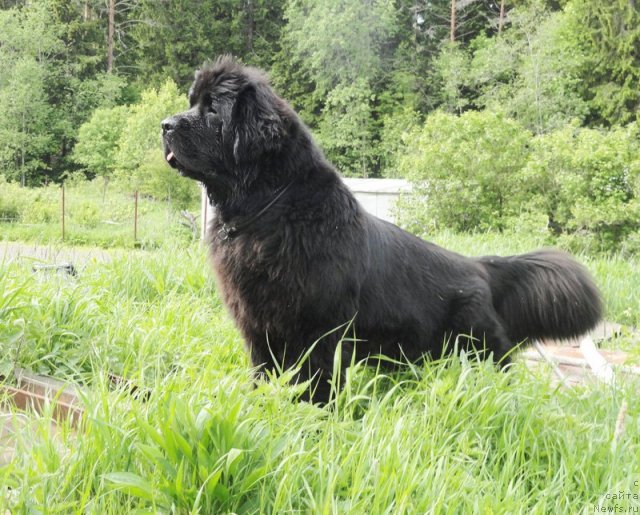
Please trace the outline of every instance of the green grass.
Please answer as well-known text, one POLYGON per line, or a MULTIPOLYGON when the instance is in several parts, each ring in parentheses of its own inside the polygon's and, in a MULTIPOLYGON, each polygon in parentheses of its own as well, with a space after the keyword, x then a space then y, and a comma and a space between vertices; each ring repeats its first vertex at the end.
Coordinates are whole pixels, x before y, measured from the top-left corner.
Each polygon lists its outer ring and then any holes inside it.
MULTIPOLYGON (((60 185, 38 188, 20 188, 18 184, 0 182, 0 239, 48 244, 84 245, 106 248, 122 247, 127 248, 139 247, 154 248, 167 243, 190 242, 193 238, 191 230, 184 226, 179 213, 180 207, 171 202, 157 200, 140 194, 138 202, 137 239, 134 239, 134 218, 135 208, 134 193, 117 184, 110 186, 105 193, 98 182, 81 181, 76 184, 68 184, 65 188, 65 222, 64 241, 62 233, 62 206, 60 185)), ((199 204, 197 198, 187 207, 199 222, 199 204)))
MULTIPOLYGON (((300 392, 283 378, 254 387, 241 339, 218 300, 203 248, 194 245, 116 257, 110 264, 88 263, 75 278, 53 274, 33 274, 24 262, 0 264, 0 366, 6 371, 13 363, 85 384, 85 421, 76 433, 64 425, 54 435, 45 417, 29 415, 32 430, 21 433, 14 460, 0 469, 0 506, 16 513, 230 513, 560 513, 593 512, 595 506, 629 506, 633 499, 611 500, 611 494, 639 494, 640 412, 635 401, 638 384, 626 383, 615 389, 600 384, 568 391, 554 388, 546 375, 534 375, 519 363, 507 375, 469 357, 419 364, 389 375, 356 366, 349 370, 344 390, 329 408, 291 401, 300 392), (146 403, 108 384, 107 373, 123 375, 152 392, 146 403), (625 432, 617 445, 611 445, 617 414, 624 398, 629 403, 625 432)), ((609 310, 626 323, 637 322, 634 285, 639 285, 637 262, 610 258, 583 258, 603 287, 609 310)), ((505 253, 529 250, 534 242, 488 235, 482 239, 442 234, 433 240, 463 253, 505 253)))

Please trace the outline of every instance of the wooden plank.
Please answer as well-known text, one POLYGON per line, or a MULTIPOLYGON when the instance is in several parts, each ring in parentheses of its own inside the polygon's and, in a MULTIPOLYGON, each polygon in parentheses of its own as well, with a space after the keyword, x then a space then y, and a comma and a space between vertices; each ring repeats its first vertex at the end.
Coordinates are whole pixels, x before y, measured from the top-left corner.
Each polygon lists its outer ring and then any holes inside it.
MULTIPOLYGON (((575 347, 564 346, 556 344, 546 344, 542 346, 554 361, 568 365, 581 366, 585 365, 584 356, 579 348, 575 347)), ((640 367, 631 366, 626 364, 629 358, 626 352, 618 350, 599 349, 599 353, 610 363, 614 365, 621 365, 622 369, 626 369, 632 373, 640 373, 640 367)), ((542 361, 541 356, 533 349, 527 349, 519 354, 524 359, 530 361, 542 361)))
POLYGON ((0 400, 6 405, 13 405, 17 408, 24 411, 32 411, 38 414, 42 414, 45 410, 47 405, 53 404, 53 419, 57 422, 68 420, 73 427, 77 427, 82 418, 83 411, 79 406, 65 402, 51 395, 38 393, 21 389, 6 385, 0 386, 0 400))
POLYGON ((14 370, 17 388, 40 396, 58 400, 63 403, 79 407, 80 403, 79 398, 79 387, 70 383, 47 376, 38 375, 21 368, 17 367, 14 370))

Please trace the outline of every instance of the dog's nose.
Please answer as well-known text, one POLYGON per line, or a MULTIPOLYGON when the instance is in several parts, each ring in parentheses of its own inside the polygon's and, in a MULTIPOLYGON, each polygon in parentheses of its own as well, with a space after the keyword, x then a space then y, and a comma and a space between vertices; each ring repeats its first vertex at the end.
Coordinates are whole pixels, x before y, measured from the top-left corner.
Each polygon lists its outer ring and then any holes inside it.
POLYGON ((165 132, 172 130, 175 126, 175 122, 173 118, 166 118, 161 122, 161 126, 164 133, 165 132))

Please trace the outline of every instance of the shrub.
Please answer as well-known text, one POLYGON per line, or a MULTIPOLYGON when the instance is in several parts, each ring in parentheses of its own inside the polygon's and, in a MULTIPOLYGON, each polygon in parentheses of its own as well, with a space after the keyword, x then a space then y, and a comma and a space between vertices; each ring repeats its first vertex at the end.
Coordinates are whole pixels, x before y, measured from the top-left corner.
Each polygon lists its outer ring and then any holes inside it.
POLYGON ((182 209, 189 207, 198 198, 199 190, 196 182, 180 176, 178 172, 167 165, 162 152, 155 149, 148 149, 144 159, 132 176, 133 185, 143 194, 149 195, 158 200, 165 200, 170 202, 176 207, 182 209))
POLYGON ((4 177, 5 176, 0 175, 0 221, 4 222, 11 221, 18 221, 20 217, 20 202, 16 193, 19 188, 17 184, 8 183, 4 177))
POLYGON ((616 248, 628 236, 640 228, 640 203, 638 199, 640 184, 639 134, 637 124, 622 128, 617 128, 607 131, 569 126, 555 132, 535 138, 533 142, 533 151, 524 171, 525 180, 531 191, 531 195, 543 211, 548 215, 552 229, 570 242, 576 234, 583 238, 588 234, 592 235, 591 247, 606 250, 616 248))
POLYGON ((20 200, 21 207, 20 220, 24 223, 48 223, 57 222, 60 218, 60 206, 57 200, 60 194, 57 186, 44 187, 28 190, 23 189, 20 200))
POLYGON ((100 176, 107 180, 116 168, 115 157, 118 149, 117 144, 127 119, 129 111, 127 106, 118 106, 111 108, 103 108, 95 110, 90 119, 81 126, 78 133, 78 140, 73 151, 73 160, 84 166, 89 174, 100 176))
POLYGON ((117 168, 126 175, 145 163, 149 149, 156 149, 161 155, 162 151, 160 124, 162 119, 185 109, 187 105, 185 96, 179 92, 177 86, 172 81, 168 81, 158 90, 150 89, 143 92, 140 102, 129 107, 128 114, 118 140, 118 151, 115 156, 117 168))
POLYGON ((100 221, 98 208, 94 203, 83 201, 72 210, 71 215, 72 220, 79 225, 89 228, 96 228, 100 221))
POLYGON ((501 230, 505 227, 510 217, 519 216, 526 201, 526 186, 523 182, 521 171, 528 157, 531 134, 516 123, 498 114, 487 112, 468 112, 458 116, 438 112, 428 117, 422 128, 412 132, 407 137, 405 152, 398 160, 399 173, 413 182, 416 197, 401 205, 401 219, 406 220, 407 209, 412 212, 413 223, 426 227, 445 228, 460 231, 494 228, 501 230), (411 203, 422 203, 422 209, 411 209, 411 203))

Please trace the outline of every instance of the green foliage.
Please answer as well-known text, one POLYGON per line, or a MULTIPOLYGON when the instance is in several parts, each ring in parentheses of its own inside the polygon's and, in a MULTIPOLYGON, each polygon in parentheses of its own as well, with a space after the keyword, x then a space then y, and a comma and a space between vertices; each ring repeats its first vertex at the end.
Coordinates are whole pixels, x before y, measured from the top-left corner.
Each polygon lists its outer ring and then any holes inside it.
POLYGON ((548 237, 556 237, 558 243, 573 250, 611 251, 623 246, 628 249, 632 248, 640 225, 640 139, 637 124, 608 131, 568 126, 555 132, 534 137, 514 122, 495 114, 468 112, 458 117, 442 113, 431 115, 422 129, 412 134, 399 162, 400 173, 414 181, 414 193, 400 202, 401 222, 414 232, 421 233, 443 228, 462 231, 497 229, 540 231, 548 225, 548 237))
POLYGON ((633 124, 625 128, 619 128, 607 132, 593 129, 568 127, 547 135, 537 137, 534 141, 531 157, 524 170, 525 179, 542 210, 548 214, 553 230, 581 239, 592 234, 591 243, 595 250, 613 250, 629 235, 640 228, 640 157, 640 139, 637 125, 633 124))
POLYGON ((185 208, 198 197, 198 189, 195 183, 179 176, 176 171, 170 168, 164 160, 160 135, 160 121, 168 116, 185 109, 185 99, 173 81, 167 81, 160 89, 151 88, 144 91, 139 102, 126 108, 116 108, 100 113, 105 126, 100 127, 100 119, 96 119, 94 124, 88 125, 87 130, 95 128, 97 137, 103 142, 105 149, 110 147, 109 154, 99 153, 95 156, 89 148, 90 158, 110 169, 115 169, 118 183, 132 191, 136 190, 160 200, 170 200, 176 207, 185 208))
POLYGON ((286 4, 287 29, 283 34, 283 55, 287 55, 291 62, 288 70, 284 69, 285 75, 292 79, 301 78, 292 85, 284 84, 286 90, 308 96, 302 102, 303 114, 309 123, 319 128, 319 138, 328 156, 345 175, 369 176, 378 174, 382 154, 375 146, 380 137, 380 124, 376 123, 378 107, 374 83, 390 76, 386 66, 391 58, 387 46, 397 29, 397 12, 393 2, 386 0, 376 0, 372 3, 358 2, 304 2, 291 1, 286 4), (295 89, 308 84, 302 93, 295 89))
POLYGON ((148 195, 156 199, 169 201, 174 207, 182 209, 189 207, 199 198, 200 189, 196 182, 181 176, 165 162, 164 154, 154 148, 148 150, 144 159, 131 178, 131 185, 142 194, 148 195))
POLYGON ((370 2, 324 1, 288 1, 285 10, 285 16, 288 22, 285 36, 291 44, 293 55, 301 61, 310 71, 315 82, 323 92, 329 92, 339 84, 348 84, 359 80, 369 82, 384 72, 383 68, 382 51, 387 40, 395 32, 396 10, 393 2, 389 0, 374 0, 370 2))
POLYGON ((461 48, 459 44, 455 43, 448 43, 443 45, 438 56, 434 62, 435 72, 435 76, 440 83, 439 94, 442 109, 450 113, 460 114, 469 105, 469 100, 464 97, 464 88, 469 82, 469 58, 467 52, 461 48))
MULTIPOLYGON (((533 373, 516 360, 507 374, 468 355, 402 367, 386 374, 357 365, 346 372, 344 390, 328 409, 292 401, 297 389, 283 380, 255 383, 239 335, 218 300, 203 247, 182 245, 154 252, 110 253, 104 262, 88 259, 77 277, 31 273, 31 262, 0 262, 0 346, 2 361, 82 382, 82 425, 72 430, 66 422, 50 425, 51 407, 41 416, 6 406, 25 429, 4 435, 16 452, 1 470, 0 504, 10 512, 185 513, 575 513, 590 505, 607 505, 607 492, 633 492, 639 448, 638 408, 630 401, 624 432, 613 447, 615 421, 623 398, 634 399, 638 384, 622 376, 616 386, 592 384, 577 389, 554 386, 546 370, 533 373), (147 395, 135 397, 127 385, 113 386, 106 373, 123 375, 147 395)), ((602 286, 615 320, 637 324, 639 314, 622 299, 637 299, 640 270, 637 260, 611 257, 585 260, 602 286)), ((528 234, 515 239, 492 233, 485 237, 437 234, 436 241, 465 254, 522 252, 536 243, 528 234)))
POLYGON ((586 60, 581 78, 584 79, 587 99, 592 110, 592 123, 624 124, 637 118, 638 106, 640 102, 640 64, 639 60, 640 42, 640 11, 634 1, 622 0, 613 0, 605 2, 590 0, 573 0, 567 8, 567 13, 573 24, 572 36, 584 49, 586 60))
POLYGON ((152 88, 144 91, 139 102, 130 106, 122 106, 96 110, 89 121, 79 129, 78 142, 74 150, 74 159, 85 166, 90 174, 100 176, 107 180, 116 172, 117 178, 120 185, 132 191, 136 190, 160 200, 170 200, 177 208, 186 208, 197 198, 198 189, 194 182, 181 177, 165 163, 161 145, 159 123, 164 117, 184 109, 185 100, 173 82, 168 81, 158 90, 152 88))
MULTIPOLYGON (((108 10, 100 1, 39 0, 30 2, 4 2, 0 8, 0 136, 0 175, 9 180, 37 186, 83 176, 105 178, 117 177, 121 187, 186 206, 198 191, 162 164, 158 124, 162 118, 186 107, 184 96, 195 67, 220 54, 230 52, 247 63, 270 69, 277 89, 299 111, 339 170, 348 176, 400 176, 427 169, 428 159, 420 155, 417 125, 436 110, 464 116, 469 111, 483 111, 485 118, 511 119, 533 133, 558 138, 581 127, 610 127, 617 140, 617 128, 635 119, 640 101, 639 12, 633 2, 582 0, 507 2, 503 30, 497 31, 497 2, 456 2, 455 44, 450 41, 450 0, 415 2, 407 0, 339 1, 279 0, 168 2, 146 0, 119 2, 115 15, 115 63, 110 73, 106 73, 108 10)), ((439 174, 437 200, 409 202, 416 221, 464 228, 521 226, 538 229, 542 215, 551 215, 550 227, 564 239, 599 248, 620 243, 632 249, 635 188, 629 199, 613 195, 604 199, 570 182, 573 174, 558 175, 557 182, 565 181, 562 194, 529 177, 526 199, 519 184, 511 185, 503 177, 511 175, 482 163, 477 173, 468 157, 464 179, 439 174), (434 220, 419 212, 436 204, 440 205, 434 220)), ((531 150, 499 138, 504 156, 518 169, 531 150)), ((0 209, 7 219, 21 219, 21 211, 6 194, 0 209)), ((449 161, 459 162, 458 140, 446 121, 441 133, 451 135, 449 161)), ((37 208, 34 219, 52 218, 37 208)), ((574 162, 562 169, 578 169, 574 162)), ((435 141, 442 136, 433 128, 435 141)))
POLYGON ((574 119, 583 120, 587 112, 587 106, 582 96, 583 90, 581 73, 586 58, 576 40, 572 37, 570 19, 563 12, 549 13, 534 2, 533 7, 512 10, 509 15, 511 26, 504 36, 495 38, 479 37, 472 45, 473 55, 470 65, 468 85, 480 94, 474 102, 478 107, 500 112, 518 121, 536 134, 545 133, 560 127, 574 119))
POLYGON ((35 188, 22 188, 16 183, 8 183, 0 177, 0 216, 3 222, 18 222, 26 224, 50 224, 58 221, 60 217, 60 210, 58 202, 59 196, 59 189, 54 186, 35 188))
POLYGON ((252 0, 243 4, 232 0, 205 0, 195 3, 190 0, 159 2, 155 0, 142 0, 137 2, 131 14, 131 19, 140 20, 130 30, 133 47, 131 54, 123 57, 125 61, 131 59, 140 73, 138 80, 139 87, 160 86, 169 78, 179 84, 184 92, 192 79, 195 68, 223 53, 228 53, 245 58, 245 62, 268 68, 279 49, 279 38, 282 25, 283 0, 252 0))
POLYGON ((161 141, 160 122, 166 117, 185 110, 186 106, 186 97, 178 91, 176 84, 169 79, 158 89, 151 88, 142 92, 140 101, 130 106, 127 118, 118 141, 118 149, 115 158, 117 168, 125 177, 142 165, 150 149, 156 149, 160 154, 162 148, 161 141))
POLYGON ((371 161, 373 157, 371 136, 371 104, 373 95, 365 80, 357 80, 352 84, 337 86, 328 94, 320 126, 319 139, 328 157, 339 169, 345 175, 366 177, 371 169, 371 161))
POLYGON ((423 127, 408 137, 408 143, 398 164, 401 175, 410 179, 414 184, 415 192, 422 200, 421 216, 413 211, 414 223, 427 227, 444 227, 462 231, 492 228, 500 229, 504 228, 508 218, 518 215, 527 193, 520 172, 528 157, 531 134, 516 123, 500 115, 487 112, 468 112, 458 116, 439 112, 428 117, 423 127))
POLYGON ((0 67, 3 71, 0 78, 0 139, 3 143, 0 152, 0 164, 9 178, 20 179, 23 184, 43 170, 48 168, 42 157, 54 147, 54 134, 52 129, 53 109, 47 99, 46 86, 55 53, 61 50, 62 43, 59 37, 59 28, 54 22, 45 1, 22 8, 0 11, 0 67))
POLYGON ((0 221, 5 222, 11 222, 19 220, 21 208, 21 198, 15 194, 17 189, 15 185, 7 183, 6 178, 2 175, 0 175, 0 221))
MULTIPOLYGON (((179 180, 178 193, 165 200, 159 200, 168 194, 159 187, 158 198, 154 198, 143 190, 138 202, 138 240, 134 242, 134 188, 115 180, 106 190, 102 179, 91 181, 74 179, 65 181, 65 244, 88 245, 106 248, 139 246, 151 248, 179 242, 187 243, 192 241, 192 231, 183 225, 178 209, 185 209, 194 214, 199 211, 199 188, 191 181, 178 177, 175 172, 163 163, 163 169, 175 176, 167 178, 167 185, 179 180), (180 196, 180 187, 188 190, 180 196)), ((61 191, 58 185, 35 188, 22 188, 16 183, 6 183, 0 175, 0 239, 25 241, 48 245, 61 245, 61 191)))
POLYGON ((383 117, 379 143, 375 143, 380 153, 380 163, 383 175, 386 177, 401 177, 400 173, 398 169, 398 162, 402 157, 405 150, 404 146, 408 141, 410 135, 414 133, 420 121, 418 112, 411 107, 407 107, 401 112, 391 113, 387 114, 383 117))
POLYGON ((116 168, 116 157, 118 149, 118 143, 129 115, 129 110, 125 105, 116 107, 96 109, 89 120, 82 125, 78 132, 78 140, 73 152, 73 157, 76 162, 83 165, 88 173, 108 179, 113 173, 116 168))

